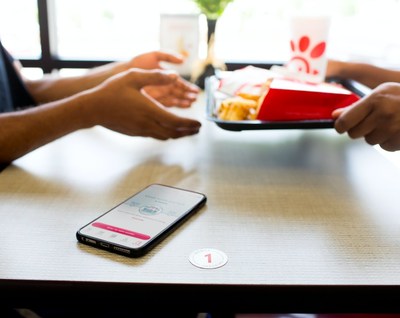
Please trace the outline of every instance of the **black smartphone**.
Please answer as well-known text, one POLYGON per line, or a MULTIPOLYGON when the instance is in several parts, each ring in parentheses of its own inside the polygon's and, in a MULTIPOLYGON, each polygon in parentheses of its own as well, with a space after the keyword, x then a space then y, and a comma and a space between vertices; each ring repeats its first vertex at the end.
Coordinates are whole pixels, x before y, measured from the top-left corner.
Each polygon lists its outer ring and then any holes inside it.
POLYGON ((157 244, 186 219, 195 212, 205 205, 207 198, 204 194, 193 191, 160 184, 151 184, 78 230, 76 236, 79 242, 119 254, 131 257, 138 257, 143 255, 157 244))

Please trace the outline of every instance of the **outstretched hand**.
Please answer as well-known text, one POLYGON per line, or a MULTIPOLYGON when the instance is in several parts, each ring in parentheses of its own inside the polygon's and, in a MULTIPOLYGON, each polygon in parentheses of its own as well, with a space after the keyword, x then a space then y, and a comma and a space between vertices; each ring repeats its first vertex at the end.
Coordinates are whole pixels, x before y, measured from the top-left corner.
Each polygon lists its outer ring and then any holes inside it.
MULTIPOLYGON (((161 103, 165 106, 169 107, 173 106, 183 108, 190 107, 197 98, 200 90, 197 86, 187 81, 181 77, 178 77, 176 81, 162 86, 159 85, 155 86, 150 85, 145 87, 144 89, 147 94, 161 103)), ((128 63, 130 68, 138 68, 150 70, 153 69, 162 69, 161 62, 166 62, 174 64, 181 64, 184 60, 182 56, 162 51, 153 51, 151 52, 142 54, 135 57, 130 61, 128 63)))
POLYGON ((95 124, 101 125, 112 130, 131 136, 140 136, 151 137, 163 140, 171 138, 178 138, 198 133, 201 125, 197 120, 181 117, 171 113, 162 104, 143 92, 143 88, 151 86, 154 87, 171 87, 179 80, 179 76, 175 73, 158 70, 147 71, 135 69, 131 69, 114 76, 113 76, 91 91, 96 107, 93 111, 95 117, 95 124))
POLYGON ((166 85, 160 86, 147 86, 143 89, 149 96, 155 99, 161 103, 165 106, 169 107, 173 106, 183 108, 187 108, 191 106, 193 102, 197 99, 199 92, 199 88, 193 84, 184 80, 184 79, 178 76, 177 80, 172 83, 166 85))
POLYGON ((364 138, 367 143, 371 145, 380 145, 383 150, 392 151, 400 150, 400 84, 396 83, 385 83, 373 90, 371 94, 358 101, 351 106, 343 109, 338 109, 334 111, 332 115, 335 120, 334 127, 338 133, 348 133, 349 137, 353 139, 360 138, 364 138))
POLYGON ((144 53, 133 58, 128 62, 130 68, 138 68, 151 70, 152 69, 162 69, 161 62, 166 62, 174 64, 180 64, 184 62, 184 58, 182 56, 162 51, 151 51, 153 52, 144 53))

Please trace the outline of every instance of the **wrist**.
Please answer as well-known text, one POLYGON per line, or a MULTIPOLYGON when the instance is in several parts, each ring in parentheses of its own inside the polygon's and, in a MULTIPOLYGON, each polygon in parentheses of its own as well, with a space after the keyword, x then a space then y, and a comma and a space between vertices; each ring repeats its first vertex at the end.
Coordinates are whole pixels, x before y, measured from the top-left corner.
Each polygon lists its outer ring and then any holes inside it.
POLYGON ((90 128, 95 126, 99 124, 99 117, 97 113, 96 106, 96 95, 93 88, 89 90, 85 91, 75 95, 72 97, 70 108, 71 106, 72 116, 76 119, 78 127, 76 128, 81 129, 90 128))
POLYGON ((119 62, 114 62, 113 65, 113 75, 120 74, 118 73, 124 72, 132 68, 131 63, 130 63, 126 61, 121 61, 119 62))

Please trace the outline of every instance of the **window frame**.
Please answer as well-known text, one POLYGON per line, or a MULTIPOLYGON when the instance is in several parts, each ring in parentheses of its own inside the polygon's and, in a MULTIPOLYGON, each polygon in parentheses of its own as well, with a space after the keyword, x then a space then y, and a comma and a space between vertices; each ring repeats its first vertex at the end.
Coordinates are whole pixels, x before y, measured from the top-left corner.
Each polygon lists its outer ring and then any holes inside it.
POLYGON ((38 12, 38 20, 40 32, 40 38, 41 56, 37 59, 25 59, 23 58, 19 59, 23 67, 36 68, 41 68, 44 73, 50 73, 54 70, 57 70, 65 68, 90 68, 112 62, 107 60, 75 60, 61 59, 56 55, 52 49, 55 45, 56 38, 52 34, 52 30, 55 30, 55 23, 51 20, 54 16, 54 8, 50 6, 51 1, 45 0, 37 0, 38 12))
MULTIPOLYGON (((38 12, 38 19, 40 34, 40 38, 41 56, 36 59, 29 59, 23 58, 19 59, 23 67, 32 68, 38 68, 42 69, 44 73, 50 73, 55 70, 66 69, 87 69, 113 62, 112 60, 80 60, 60 59, 55 52, 54 47, 57 40, 54 34, 56 26, 54 19, 55 15, 55 11, 53 6, 54 2, 46 0, 37 0, 38 12)), ((228 70, 234 70, 242 68, 251 64, 258 67, 269 68, 273 65, 278 63, 271 61, 271 63, 258 63, 242 61, 243 62, 226 62, 225 64, 228 70)))

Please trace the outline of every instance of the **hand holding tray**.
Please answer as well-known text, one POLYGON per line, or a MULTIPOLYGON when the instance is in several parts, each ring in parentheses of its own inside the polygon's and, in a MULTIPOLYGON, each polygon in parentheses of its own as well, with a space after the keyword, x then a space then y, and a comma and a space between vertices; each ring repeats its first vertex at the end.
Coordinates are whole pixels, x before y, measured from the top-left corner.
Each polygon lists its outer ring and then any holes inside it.
MULTIPOLYGON (((281 129, 308 129, 333 128, 334 123, 333 119, 318 119, 296 120, 240 120, 236 121, 219 119, 217 115, 217 109, 222 100, 230 96, 223 93, 218 90, 220 79, 215 76, 207 78, 205 87, 207 108, 207 116, 208 120, 215 122, 220 128, 233 131, 252 130, 281 129)), ((370 89, 363 85, 355 81, 351 80, 336 79, 332 78, 329 82, 340 84, 344 88, 355 94, 361 98, 370 92, 370 89)), ((301 105, 304 107, 304 103, 301 105)))

